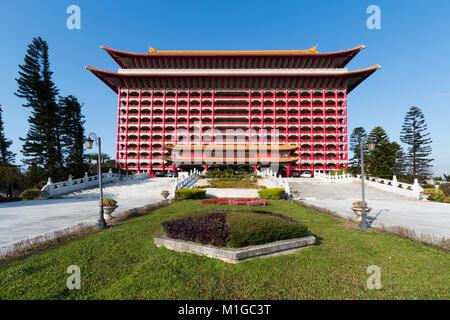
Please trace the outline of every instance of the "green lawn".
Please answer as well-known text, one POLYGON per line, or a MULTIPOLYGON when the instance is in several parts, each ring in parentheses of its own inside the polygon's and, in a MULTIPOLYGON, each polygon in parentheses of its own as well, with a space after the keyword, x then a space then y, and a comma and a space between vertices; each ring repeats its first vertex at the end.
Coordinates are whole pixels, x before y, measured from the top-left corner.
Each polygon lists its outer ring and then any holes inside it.
MULTIPOLYGON (((227 208, 232 206, 218 205, 203 205, 198 201, 183 201, 157 210, 149 214, 122 222, 107 230, 39 251, 27 257, 0 266, 0 299, 237 299, 450 299, 450 259, 447 253, 420 243, 402 239, 375 231, 364 232, 352 227, 348 222, 304 208, 291 201, 271 201, 271 206, 256 208, 283 214, 302 221, 319 240, 319 244, 289 255, 252 260, 234 265, 217 260, 186 253, 178 253, 153 245, 153 237, 163 231, 160 223, 180 213, 193 212, 206 208, 227 208), (382 290, 367 290, 366 285, 366 270, 371 264, 381 267, 382 290), (71 265, 78 265, 81 269, 81 290, 66 289, 67 268, 71 265)), ((255 210, 253 206, 238 206, 244 210, 255 210)))

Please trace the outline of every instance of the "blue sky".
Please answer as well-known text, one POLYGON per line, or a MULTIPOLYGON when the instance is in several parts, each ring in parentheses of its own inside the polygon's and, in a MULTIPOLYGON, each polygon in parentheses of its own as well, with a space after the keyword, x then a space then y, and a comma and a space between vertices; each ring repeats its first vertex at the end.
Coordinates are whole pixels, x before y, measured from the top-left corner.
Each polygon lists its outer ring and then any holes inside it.
POLYGON ((435 174, 450 173, 450 150, 448 140, 450 133, 450 63, 448 57, 450 50, 450 19, 450 0, 418 1, 397 0, 383 1, 376 0, 268 1, 106 1, 102 0, 90 1, 65 0, 20 1, 2 0, 0 7, 0 25, 2 46, 0 52, 0 103, 3 107, 7 136, 14 141, 13 150, 21 161, 19 137, 25 137, 28 127, 29 110, 21 107, 22 100, 14 96, 18 66, 22 63, 28 45, 34 36, 42 36, 49 44, 54 79, 62 95, 74 94, 83 102, 87 132, 94 131, 103 138, 104 151, 114 157, 116 136, 117 102, 115 94, 100 81, 83 68, 87 65, 112 70, 119 68, 99 46, 103 45, 132 52, 146 52, 149 46, 162 50, 236 50, 307 49, 317 44, 320 52, 344 50, 363 44, 367 47, 348 65, 349 69, 359 69, 379 64, 383 67, 349 95, 348 106, 349 133, 355 126, 362 126, 369 130, 378 125, 384 127, 392 140, 398 141, 404 115, 412 104, 421 107, 431 132, 435 174), (73 3, 81 8, 81 30, 69 30, 66 26, 66 8, 73 3), (366 10, 369 5, 378 5, 381 10, 381 30, 369 30, 366 26, 367 15, 366 10))

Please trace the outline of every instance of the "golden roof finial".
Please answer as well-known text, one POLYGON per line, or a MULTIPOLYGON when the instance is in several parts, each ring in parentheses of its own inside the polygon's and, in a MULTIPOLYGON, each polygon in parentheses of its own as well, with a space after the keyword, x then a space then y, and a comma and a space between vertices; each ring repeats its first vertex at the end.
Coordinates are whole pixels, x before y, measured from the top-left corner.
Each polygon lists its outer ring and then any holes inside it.
POLYGON ((318 45, 317 43, 316 45, 308 50, 308 52, 317 53, 317 49, 318 45))
POLYGON ((149 46, 149 53, 156 53, 157 51, 157 50, 149 46))

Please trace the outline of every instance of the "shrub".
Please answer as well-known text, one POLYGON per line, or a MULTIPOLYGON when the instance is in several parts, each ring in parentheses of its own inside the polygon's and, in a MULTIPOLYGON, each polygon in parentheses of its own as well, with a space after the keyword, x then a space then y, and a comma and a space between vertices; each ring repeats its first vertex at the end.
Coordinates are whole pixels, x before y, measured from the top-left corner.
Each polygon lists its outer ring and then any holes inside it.
POLYGON ((429 195, 428 200, 433 201, 443 202, 445 198, 444 192, 441 190, 433 188, 426 188, 428 189, 424 189, 423 193, 426 195, 429 195))
POLYGON ((215 213, 213 214, 208 214, 197 217, 191 217, 162 223, 164 229, 168 237, 188 241, 197 241, 203 244, 209 244, 217 246, 223 246, 225 245, 229 235, 229 230, 226 221, 225 213, 215 213))
POLYGON ((278 215, 258 213, 249 213, 227 212, 227 223, 231 231, 227 245, 230 247, 239 247, 262 244, 288 239, 303 237, 307 234, 307 228, 301 224, 290 219, 287 216, 285 220, 278 215))
POLYGON ((192 199, 202 199, 205 197, 206 191, 207 190, 202 189, 198 189, 192 188, 194 189, 180 189, 175 192, 175 197, 177 200, 192 199))
POLYGON ((262 189, 258 191, 258 194, 260 198, 270 200, 275 200, 284 199, 285 197, 285 190, 282 188, 270 188, 268 189, 262 189))
POLYGON ((307 231, 306 227, 293 219, 283 215, 269 212, 225 211, 214 211, 210 213, 199 212, 188 215, 185 213, 180 214, 176 219, 167 221, 162 224, 167 236, 171 238, 197 242, 218 246, 239 247, 262 244, 282 240, 302 237, 306 235, 307 231))
POLYGON ((450 183, 443 183, 439 185, 439 190, 443 191, 446 197, 450 197, 450 183))
POLYGON ((41 193, 41 190, 39 189, 27 189, 20 194, 19 198, 20 198, 23 200, 34 200, 38 199, 41 193))
POLYGON ((443 201, 445 203, 450 203, 450 197, 445 197, 443 201))
MULTIPOLYGON (((109 198, 105 198, 104 200, 103 198, 103 206, 115 206, 117 203, 117 201, 113 199, 109 198)), ((100 204, 100 201, 99 202, 100 204)))

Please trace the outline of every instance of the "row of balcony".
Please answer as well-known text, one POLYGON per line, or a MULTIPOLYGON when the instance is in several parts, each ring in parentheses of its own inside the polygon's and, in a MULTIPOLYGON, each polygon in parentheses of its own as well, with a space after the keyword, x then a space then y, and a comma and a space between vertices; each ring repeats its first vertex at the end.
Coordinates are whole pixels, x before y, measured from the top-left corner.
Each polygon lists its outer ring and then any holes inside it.
POLYGON ((153 101, 149 100, 122 100, 120 100, 120 106, 130 106, 153 107, 213 107, 211 106, 218 107, 242 106, 251 107, 266 107, 270 106, 283 107, 289 106, 293 107, 310 106, 345 106, 345 99, 341 99, 305 100, 306 99, 298 100, 207 100, 199 101, 195 100, 191 101, 183 100, 166 100, 168 101, 157 100, 153 101))
POLYGON ((346 92, 338 89, 309 90, 301 89, 280 91, 282 90, 264 90, 260 91, 252 90, 205 91, 193 90, 159 90, 155 91, 143 89, 142 90, 122 89, 120 93, 120 97, 137 97, 170 98, 209 98, 213 97, 228 98, 244 98, 248 97, 257 98, 265 97, 282 98, 296 98, 300 97, 304 98, 309 97, 337 97, 342 98, 346 97, 346 92))

